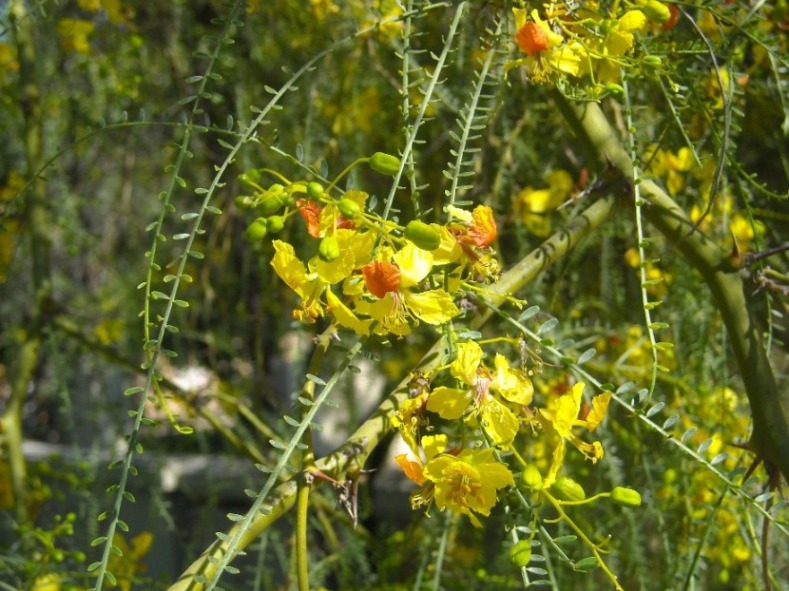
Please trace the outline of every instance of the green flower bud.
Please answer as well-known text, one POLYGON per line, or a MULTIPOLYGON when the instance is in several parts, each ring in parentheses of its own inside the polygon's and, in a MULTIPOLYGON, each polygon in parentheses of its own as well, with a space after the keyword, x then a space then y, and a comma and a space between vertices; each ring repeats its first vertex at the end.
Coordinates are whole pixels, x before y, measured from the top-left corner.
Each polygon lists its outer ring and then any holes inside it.
POLYGON ((235 202, 238 207, 243 209, 247 209, 253 205, 253 198, 249 196, 245 195, 240 195, 235 198, 235 202))
POLYGON ((254 188, 258 188, 258 184, 260 180, 260 173, 253 169, 239 175, 238 179, 241 184, 254 188))
POLYGON ((568 477, 559 477, 552 485, 552 491, 561 499, 567 501, 575 502, 584 500, 586 498, 586 494, 581 485, 575 481, 568 477))
POLYGON ((524 484, 530 489, 534 491, 542 490, 543 486, 543 478, 538 468, 532 464, 528 464, 524 469, 521 477, 524 484))
POLYGON ((648 0, 645 2, 641 2, 639 7, 647 18, 652 21, 661 24, 663 24, 669 21, 671 17, 670 9, 664 4, 656 0, 648 0))
POLYGON ((648 66, 657 68, 661 66, 662 62, 661 58, 655 55, 648 55, 641 58, 641 63, 648 66))
POLYGON ((317 199, 321 197, 324 193, 324 187, 319 183, 314 181, 307 184, 307 192, 311 198, 317 199))
POLYGON ((526 567, 530 561, 532 552, 531 547, 531 539, 524 539, 515 544, 510 551, 510 560, 518 568, 526 567))
POLYGON ((256 205, 256 209, 261 215, 268 216, 274 214, 282 207, 284 194, 272 194, 268 191, 262 195, 262 200, 256 205))
POLYGON ((441 238, 439 231, 434 227, 419 220, 413 220, 407 224, 405 231, 405 237, 421 249, 431 251, 436 249, 440 246, 441 238))
POLYGON ((607 83, 604 87, 605 93, 615 97, 620 98, 624 97, 624 89, 621 85, 614 83, 607 83))
POLYGON ((339 244, 337 240, 334 236, 326 236, 321 241, 319 245, 318 252, 319 257, 324 261, 329 262, 336 260, 340 255, 341 252, 339 244))
POLYGON ((620 505, 631 507, 639 507, 641 504, 641 495, 636 490, 624 487, 615 487, 611 494, 611 499, 615 502, 620 505))
POLYGON ((272 234, 278 233, 283 229, 284 225, 284 216, 273 216, 269 217, 266 223, 267 231, 272 234))
POLYGON ((245 237, 251 242, 257 242, 263 240, 266 236, 268 231, 267 228, 267 218, 259 217, 250 224, 245 232, 245 237))
POLYGON ((381 152, 376 152, 369 158, 369 164, 372 169, 382 174, 389 175, 394 175, 400 170, 400 161, 397 157, 381 152))
POLYGON ((348 198, 342 198, 337 204, 338 209, 344 218, 348 219, 355 219, 359 215, 361 208, 358 203, 348 198))

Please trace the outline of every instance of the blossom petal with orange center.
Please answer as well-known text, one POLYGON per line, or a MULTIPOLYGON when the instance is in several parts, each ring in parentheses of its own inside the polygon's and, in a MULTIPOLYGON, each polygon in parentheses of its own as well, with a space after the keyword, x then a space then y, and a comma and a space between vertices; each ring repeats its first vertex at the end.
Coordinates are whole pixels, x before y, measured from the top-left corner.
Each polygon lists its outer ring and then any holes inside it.
POLYGON ((518 30, 515 36, 515 40, 520 49, 532 57, 549 48, 549 44, 547 34, 544 29, 534 22, 528 22, 518 30))
POLYGON ((316 238, 320 237, 320 220, 322 208, 317 202, 300 199, 297 204, 300 213, 306 222, 308 232, 311 236, 316 238))
POLYGON ((469 228, 468 235, 471 239, 472 243, 479 247, 484 248, 493 243, 497 235, 497 230, 491 207, 479 205, 472 211, 473 221, 473 225, 469 228))
POLYGON ((388 292, 398 292, 400 285, 400 270, 398 266, 392 263, 385 261, 373 261, 366 265, 362 268, 365 284, 370 292, 378 298, 383 298, 388 292))

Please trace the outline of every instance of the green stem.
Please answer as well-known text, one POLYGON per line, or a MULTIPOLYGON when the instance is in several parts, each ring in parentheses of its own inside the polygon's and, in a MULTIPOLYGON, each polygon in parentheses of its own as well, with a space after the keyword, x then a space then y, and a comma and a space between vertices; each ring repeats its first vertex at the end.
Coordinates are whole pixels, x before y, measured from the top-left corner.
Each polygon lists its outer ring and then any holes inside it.
MULTIPOLYGON (((8 459, 15 511, 20 522, 25 523, 28 518, 25 481, 26 477, 26 465, 22 449, 22 412, 25 396, 39 360, 39 354, 42 342, 46 307, 51 304, 52 292, 50 269, 51 226, 46 205, 45 185, 42 179, 38 177, 30 180, 31 186, 27 194, 25 212, 29 236, 31 241, 33 297, 29 320, 26 327, 27 338, 20 348, 17 358, 10 368, 10 395, 0 423, 0 432, 8 459)), ((16 0, 10 4, 9 14, 13 38, 16 45, 19 65, 19 93, 24 123, 24 140, 28 175, 34 175, 41 167, 43 160, 43 109, 37 77, 38 66, 32 29, 33 23, 31 15, 27 14, 25 2, 16 0)))
MULTIPOLYGON (((640 183, 641 196, 650 204, 644 211, 645 218, 655 226, 698 272, 711 291, 727 331, 749 401, 753 423, 750 447, 764 461, 769 475, 778 471, 789 481, 789 410, 779 391, 756 323, 750 313, 746 298, 746 287, 739 268, 730 262, 726 252, 698 231, 683 209, 664 191, 650 180, 640 183)), ((557 94, 557 103, 571 127, 575 129, 581 142, 591 147, 601 165, 613 166, 624 178, 632 179, 633 163, 598 104, 572 105, 557 94)))

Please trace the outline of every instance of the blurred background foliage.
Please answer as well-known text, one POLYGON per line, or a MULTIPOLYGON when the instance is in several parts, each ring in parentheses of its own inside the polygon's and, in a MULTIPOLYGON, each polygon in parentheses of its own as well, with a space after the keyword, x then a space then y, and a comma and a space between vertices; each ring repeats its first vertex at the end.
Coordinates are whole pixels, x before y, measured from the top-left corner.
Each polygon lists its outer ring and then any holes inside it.
MULTIPOLYGON (((195 92, 188 77, 203 74, 205 60, 197 55, 229 9, 220 1, 42 0, 0 3, 0 294, 0 408, 5 414, 0 466, 0 580, 6 589, 87 589, 98 515, 108 502, 100 491, 116 480, 105 468, 130 429, 124 389, 140 383, 143 357, 140 313, 152 235, 145 230, 157 217, 189 106, 178 102, 195 92), (7 428, 18 416, 27 458, 24 490, 13 491, 7 428), (9 405, 26 344, 39 339, 19 415, 9 405), (43 216, 31 222, 34 206, 43 216)), ((196 206, 195 186, 206 186, 225 157, 216 138, 232 136, 300 66, 332 44, 384 19, 390 22, 328 52, 259 130, 260 142, 243 148, 215 203, 225 213, 208 219, 199 246, 206 258, 190 262, 192 278, 179 295, 192 305, 174 315, 179 330, 166 345, 180 354, 161 367, 176 415, 196 429, 194 436, 175 435, 165 419, 143 431, 149 502, 130 519, 123 558, 113 568, 122 589, 166 588, 211 539, 227 507, 244 506, 243 486, 223 488, 217 479, 162 485, 158 476, 168 457, 204 456, 203 471, 216 470, 211 458, 237 457, 242 467, 274 457, 266 441, 278 433, 312 345, 313 328, 292 322, 293 296, 270 269, 271 244, 244 241, 249 216, 235 207, 238 172, 263 165, 301 179, 307 166, 325 167, 334 175, 356 157, 402 149, 404 125, 413 118, 455 8, 412 2, 419 9, 407 33, 395 0, 250 1, 215 69, 222 77, 210 81, 181 186, 172 195, 177 214, 196 206), (409 44, 410 113, 403 113, 402 53, 409 44)), ((696 20, 644 40, 636 55, 661 55, 661 67, 636 70, 628 84, 636 124, 635 137, 645 172, 664 186, 717 244, 749 254, 784 245, 789 234, 787 6, 780 2, 683 4, 696 20), (721 147, 724 123, 731 124, 726 172, 710 205, 709 188, 721 147), (717 76, 733 79, 735 111, 722 109, 717 76), (701 32, 719 56, 714 70, 701 32), (695 163, 688 141, 702 158, 695 163)), ((442 208, 456 121, 487 51, 497 51, 488 115, 465 199, 494 207, 502 269, 517 262, 588 203, 591 169, 545 86, 531 84, 518 68, 505 73, 505 61, 518 57, 510 35, 496 41, 489 33, 513 5, 499 0, 474 0, 469 6, 414 157, 415 176, 396 204, 401 219, 435 221, 442 208)), ((789 579, 788 558, 761 539, 762 516, 704 470, 620 409, 613 408, 602 436, 607 451, 602 469, 572 466, 589 491, 623 482, 641 491, 646 503, 637 513, 595 505, 585 517, 592 531, 616 532, 610 542, 612 567, 626 589, 761 589, 761 552, 770 552, 773 582, 789 579)), ((714 305, 701 279, 658 234, 648 229, 655 260, 647 266, 658 319, 671 325, 660 338, 673 343, 655 392, 697 444, 713 437, 707 455, 727 451, 726 470, 748 467, 750 455, 734 445, 748 440, 749 412, 714 305)), ((623 210, 520 294, 560 320, 556 335, 599 353, 587 367, 604 382, 647 384, 653 366, 640 297, 638 242, 631 209, 623 210)), ((371 499, 373 487, 362 486, 359 529, 336 506, 331 490, 316 501, 313 542, 315 588, 431 588, 433 556, 444 533, 446 515, 411 513, 404 494, 371 499)), ((495 514, 482 530, 452 525, 441 584, 447 589, 507 589, 523 586, 496 531, 507 524, 507 515, 495 514)), ((786 392, 788 259, 785 251, 744 269, 780 387, 786 392)), ((285 526, 269 532, 249 558, 243 583, 230 579, 225 588, 287 589, 292 539, 285 526)), ((369 353, 374 376, 390 385, 405 377, 433 339, 420 331, 369 353)), ((340 405, 339 441, 387 391, 354 391, 351 383, 340 405)), ((599 588, 602 579, 554 565, 557 588, 599 588)), ((568 387, 563 368, 541 366, 534 380, 545 396, 568 387)), ((383 198, 389 183, 360 170, 353 182, 383 198)), ((296 245, 306 240, 304 225, 291 224, 282 238, 296 245)), ((606 113, 623 127, 623 104, 605 98, 606 113)), ((160 262, 176 258, 178 244, 164 241, 160 262)), ((773 530, 774 547, 786 547, 786 529, 773 530)), ((179 231, 178 215, 166 219, 169 234, 179 231)), ((776 508, 778 522, 788 527, 785 504, 776 508)), ((507 330, 494 323, 484 329, 487 337, 507 330)), ((385 466, 384 449, 366 467, 385 466)), ((751 480, 745 488, 757 495, 762 484, 751 480)), ((153 402, 147 416, 165 418, 153 402)))

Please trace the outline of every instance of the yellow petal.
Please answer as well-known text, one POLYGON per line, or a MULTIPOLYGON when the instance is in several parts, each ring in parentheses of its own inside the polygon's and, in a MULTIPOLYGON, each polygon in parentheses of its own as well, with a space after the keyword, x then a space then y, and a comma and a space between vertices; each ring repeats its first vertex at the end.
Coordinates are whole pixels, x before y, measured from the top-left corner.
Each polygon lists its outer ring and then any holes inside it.
POLYGON ((447 447, 448 439, 445 434, 440 434, 438 435, 421 437, 421 445, 425 452, 425 457, 429 460, 431 460, 439 454, 444 452, 447 447))
POLYGON ((483 358, 483 352, 480 346, 474 341, 468 341, 459 344, 456 359, 450 364, 450 373, 456 378, 473 387, 476 383, 477 374, 477 370, 483 358))
POLYGON ((592 431, 598 427, 606 416, 607 410, 612 395, 609 391, 596 396, 592 400, 592 408, 587 416, 586 420, 588 429, 592 431))
POLYGON ((393 259, 400 269, 401 277, 400 282, 401 288, 407 288, 415 285, 422 281, 431 270, 433 263, 433 254, 429 251, 423 250, 417 247, 413 243, 409 242, 403 248, 394 255, 393 259))
POLYGON ((494 444, 500 446, 506 446, 510 444, 518 432, 519 426, 518 420, 509 408, 499 401, 494 398, 491 398, 482 405, 481 413, 483 421, 483 427, 485 431, 492 439, 494 444))
POLYGON ((562 437, 569 437, 571 433, 571 429, 578 416, 584 385, 582 381, 575 384, 570 392, 562 394, 556 402, 555 415, 553 421, 553 425, 558 434, 562 437))
POLYGON ((289 287, 300 294, 300 288, 307 280, 307 273, 306 268, 302 262, 296 257, 293 246, 288 243, 275 239, 272 243, 275 250, 275 254, 271 262, 271 264, 277 274, 289 287))
POLYGON ((427 409, 438 414, 443 418, 450 420, 460 418, 468 407, 472 399, 472 395, 471 391, 440 386, 434 389, 430 394, 427 404, 427 409))
POLYGON ((326 289, 327 309, 341 326, 351 329, 357 334, 366 336, 369 335, 369 327, 371 323, 370 319, 360 320, 330 289, 326 289))
POLYGON ((534 390, 532 382, 522 371, 511 368, 505 357, 497 352, 494 362, 496 370, 495 377, 495 388, 499 393, 503 397, 511 402, 522 405, 527 405, 531 402, 534 390))
POLYGON ((407 306, 416 317, 429 324, 436 325, 441 324, 448 321, 460 312, 455 305, 451 296, 443 290, 440 289, 418 293, 405 292, 404 297, 407 306))

